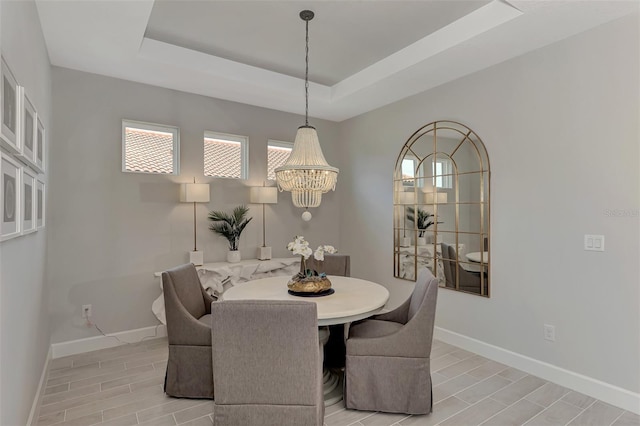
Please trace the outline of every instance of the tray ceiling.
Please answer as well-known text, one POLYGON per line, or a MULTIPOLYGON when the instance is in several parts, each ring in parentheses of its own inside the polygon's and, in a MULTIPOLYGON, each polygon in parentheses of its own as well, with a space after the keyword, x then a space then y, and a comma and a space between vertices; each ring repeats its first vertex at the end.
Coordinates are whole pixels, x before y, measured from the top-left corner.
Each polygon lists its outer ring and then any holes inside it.
POLYGON ((312 9, 317 15, 310 23, 310 116, 340 121, 429 89, 639 10, 638 1, 406 1, 155 1, 150 0, 114 1, 64 1, 36 0, 48 52, 53 65, 299 114, 304 112, 304 24, 297 15, 301 9, 312 9))

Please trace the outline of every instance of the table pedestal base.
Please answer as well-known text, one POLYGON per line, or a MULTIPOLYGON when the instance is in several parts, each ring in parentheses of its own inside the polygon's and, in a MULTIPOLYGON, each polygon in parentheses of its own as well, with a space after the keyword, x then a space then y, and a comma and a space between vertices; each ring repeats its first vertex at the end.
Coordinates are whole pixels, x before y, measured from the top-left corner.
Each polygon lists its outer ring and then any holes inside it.
MULTIPOLYGON (((341 371, 336 371, 323 367, 323 383, 324 403, 326 408, 339 402, 343 399, 343 375, 341 371)), ((322 349, 327 342, 330 334, 329 327, 320 327, 318 332, 320 345, 321 345, 322 349)))
POLYGON ((340 371, 335 371, 325 368, 323 371, 323 386, 325 407, 333 405, 339 402, 343 399, 343 373, 340 371))

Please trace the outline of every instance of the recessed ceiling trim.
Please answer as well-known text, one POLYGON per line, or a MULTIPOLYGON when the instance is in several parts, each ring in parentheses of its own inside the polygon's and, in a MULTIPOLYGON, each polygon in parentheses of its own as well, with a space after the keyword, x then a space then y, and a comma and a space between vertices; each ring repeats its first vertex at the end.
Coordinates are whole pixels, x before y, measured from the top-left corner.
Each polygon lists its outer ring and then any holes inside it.
MULTIPOLYGON (((233 61, 227 59, 144 37, 138 54, 139 58, 180 67, 186 70, 204 73, 216 78, 237 82, 267 87, 273 90, 288 92, 299 91, 300 87, 304 87, 304 80, 294 77, 253 66, 233 61)), ((314 97, 328 101, 330 97, 330 87, 310 82, 310 88, 314 93, 314 97)))
POLYGON ((404 48, 343 80, 332 87, 332 101, 348 96, 421 62, 428 60, 438 54, 522 15, 523 12, 500 0, 495 0, 480 8, 404 48))
MULTIPOLYGON (((547 1, 509 0, 509 4, 499 0, 479 8, 476 12, 425 38, 347 78, 332 87, 310 82, 310 117, 341 121, 432 88, 579 33, 631 13, 638 14, 640 2, 636 1, 547 1)), ((304 83, 301 79, 148 39, 142 39, 150 17, 154 0, 118 1, 98 1, 76 0, 66 1, 36 0, 43 33, 52 65, 59 66, 206 96, 299 114, 305 110, 301 91, 304 83)), ((242 16, 242 23, 251 29, 251 19, 262 20, 262 16, 242 16)), ((337 11, 347 2, 330 2, 337 11)), ((380 16, 379 28, 384 28, 387 16, 380 16)), ((398 6, 413 3, 398 1, 398 6)), ((259 36, 270 37, 267 32, 259 36)))

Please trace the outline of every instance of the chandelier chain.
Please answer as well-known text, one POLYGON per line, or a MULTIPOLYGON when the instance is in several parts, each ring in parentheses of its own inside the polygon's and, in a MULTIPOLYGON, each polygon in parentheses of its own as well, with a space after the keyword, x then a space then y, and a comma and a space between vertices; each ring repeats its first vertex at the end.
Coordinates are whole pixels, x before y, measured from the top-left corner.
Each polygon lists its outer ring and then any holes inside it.
POLYGON ((306 67, 305 72, 305 126, 309 126, 308 119, 308 103, 309 93, 308 95, 309 89, 308 75, 309 65, 309 20, 305 20, 306 24, 306 39, 305 62, 306 67))

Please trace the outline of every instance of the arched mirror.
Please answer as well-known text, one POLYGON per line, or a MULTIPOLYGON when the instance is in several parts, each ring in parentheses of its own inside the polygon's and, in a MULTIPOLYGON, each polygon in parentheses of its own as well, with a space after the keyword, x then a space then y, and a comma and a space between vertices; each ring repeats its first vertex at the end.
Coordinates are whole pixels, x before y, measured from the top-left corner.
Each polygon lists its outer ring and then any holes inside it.
POLYGON ((438 279, 441 287, 488 297, 490 277, 490 171, 488 154, 480 138, 470 129, 459 123, 448 121, 435 121, 417 130, 405 143, 397 159, 394 174, 394 277, 415 281, 418 269, 427 266, 438 279))

